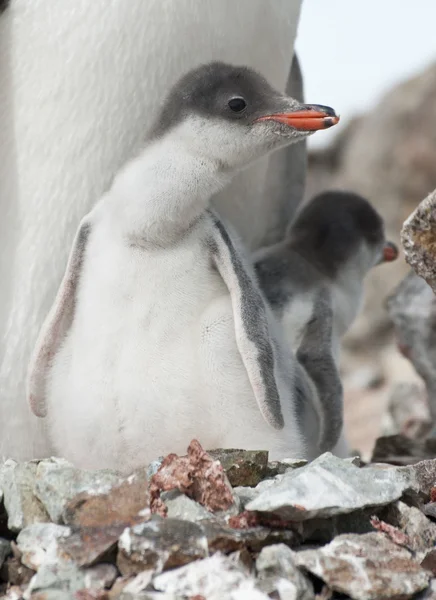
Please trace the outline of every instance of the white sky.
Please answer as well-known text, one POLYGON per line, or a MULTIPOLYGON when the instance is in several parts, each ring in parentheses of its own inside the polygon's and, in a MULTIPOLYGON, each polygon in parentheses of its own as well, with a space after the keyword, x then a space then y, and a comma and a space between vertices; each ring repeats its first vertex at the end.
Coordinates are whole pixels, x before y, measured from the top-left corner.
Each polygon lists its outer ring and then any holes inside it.
POLYGON ((303 5, 296 45, 305 78, 306 101, 331 106, 341 115, 341 122, 330 131, 317 133, 309 139, 309 146, 319 147, 329 142, 341 126, 355 113, 366 111, 394 84, 417 72, 436 59, 436 0, 303 0, 303 5))

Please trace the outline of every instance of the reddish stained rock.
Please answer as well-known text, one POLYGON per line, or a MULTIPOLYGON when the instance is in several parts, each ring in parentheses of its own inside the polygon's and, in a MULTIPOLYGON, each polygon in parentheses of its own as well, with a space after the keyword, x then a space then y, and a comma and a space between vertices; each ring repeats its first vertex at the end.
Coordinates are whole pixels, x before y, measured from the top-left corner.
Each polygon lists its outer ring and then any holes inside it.
MULTIPOLYGON (((229 526, 235 529, 246 529, 256 527, 267 527, 271 529, 292 529, 296 527, 296 523, 294 521, 283 519, 273 514, 263 513, 252 511, 243 511, 243 512, 229 519, 229 526)), ((297 510, 305 510, 304 507, 300 507, 299 505, 294 505, 297 510)))
POLYGON ((150 487, 150 507, 152 512, 162 516, 166 516, 166 507, 160 497, 160 492, 176 489, 198 502, 212 512, 226 510, 231 507, 234 502, 232 491, 227 479, 223 468, 219 461, 213 460, 203 448, 198 441, 194 439, 190 443, 187 456, 180 457, 175 454, 169 454, 163 461, 157 473, 152 477, 150 487))
POLYGON ((430 491, 430 501, 432 502, 436 502, 436 487, 432 487, 430 491))
POLYGON ((237 515, 230 518, 228 522, 230 527, 236 529, 246 529, 258 526, 259 524, 259 514, 255 512, 249 511, 244 511, 237 515))
POLYGON ((120 536, 125 529, 125 525, 116 525, 111 527, 81 528, 70 536, 62 539, 58 541, 59 550, 59 554, 63 554, 74 561, 78 567, 90 566, 101 560, 113 551, 120 536))
POLYGON ((148 486, 145 471, 139 471, 126 478, 121 484, 113 487, 109 492, 101 494, 89 494, 85 492, 77 494, 67 505, 63 515, 64 522, 70 526, 85 527, 101 527, 121 525, 128 526, 141 522, 147 519, 149 515, 149 509, 148 486))
POLYGON ((410 546, 410 541, 408 536, 397 528, 381 520, 378 517, 374 516, 370 519, 371 524, 375 529, 384 533, 395 543, 402 546, 410 546))
POLYGON ((89 494, 85 492, 76 495, 68 504, 64 512, 64 521, 73 528, 77 528, 71 536, 63 539, 59 544, 60 551, 64 553, 82 567, 92 565, 114 549, 119 537, 126 527, 132 526, 146 521, 150 518, 149 501, 145 471, 140 471, 130 476, 106 493, 98 494, 89 494))

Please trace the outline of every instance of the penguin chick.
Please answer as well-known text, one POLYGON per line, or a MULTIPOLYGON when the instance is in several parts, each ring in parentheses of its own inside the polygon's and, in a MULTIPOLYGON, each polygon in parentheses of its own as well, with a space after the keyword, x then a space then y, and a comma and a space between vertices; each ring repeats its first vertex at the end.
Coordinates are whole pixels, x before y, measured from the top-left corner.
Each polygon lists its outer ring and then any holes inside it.
POLYGON ((354 193, 330 190, 317 196, 300 210, 291 226, 284 241, 254 254, 255 268, 259 283, 274 313, 281 323, 289 346, 296 354, 299 366, 296 370, 299 387, 313 390, 301 394, 298 409, 304 431, 313 433, 312 457, 326 450, 333 451, 339 440, 338 453, 347 453, 345 439, 340 439, 343 426, 343 397, 339 369, 339 355, 341 339, 356 317, 362 304, 364 279, 369 270, 376 265, 396 259, 398 251, 393 243, 386 241, 382 218, 367 200, 354 193))
POLYGON ((117 174, 111 188, 80 224, 60 289, 38 339, 29 372, 28 398, 35 415, 46 417, 54 450, 81 468, 113 468, 126 472, 169 452, 182 452, 194 436, 206 447, 269 448, 272 458, 306 455, 306 441, 297 421, 293 375, 295 361, 281 337, 278 325, 256 282, 253 270, 232 230, 210 209, 210 197, 228 184, 237 171, 268 152, 298 141, 317 130, 328 128, 340 120, 331 108, 318 105, 304 105, 275 91, 259 74, 247 68, 212 62, 187 73, 172 89, 143 151, 117 174))

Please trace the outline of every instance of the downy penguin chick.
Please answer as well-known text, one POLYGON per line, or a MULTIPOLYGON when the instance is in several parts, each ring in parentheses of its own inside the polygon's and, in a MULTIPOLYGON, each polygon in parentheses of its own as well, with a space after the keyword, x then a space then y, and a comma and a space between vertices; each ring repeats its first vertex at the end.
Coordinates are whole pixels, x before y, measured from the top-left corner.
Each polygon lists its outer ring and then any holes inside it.
POLYGON ((267 448, 273 458, 304 455, 306 443, 296 418, 292 358, 280 336, 279 328, 255 281, 254 273, 232 232, 209 207, 210 196, 227 185, 237 171, 268 152, 300 140, 316 130, 332 126, 339 120, 332 109, 317 105, 304 105, 275 91, 262 77, 250 69, 212 62, 187 73, 171 91, 143 151, 116 175, 113 185, 81 223, 57 297, 40 333, 29 372, 28 398, 35 415, 48 417, 51 440, 57 453, 83 468, 113 468, 126 472, 169 452, 183 453, 194 436, 207 448, 220 447, 267 448))
POLYGON ((341 339, 356 317, 362 304, 364 279, 369 270, 376 265, 396 259, 398 252, 394 244, 385 240, 383 219, 367 200, 352 192, 331 191, 320 194, 302 208, 291 225, 286 238, 283 242, 257 252, 254 256, 255 268, 259 283, 274 313, 281 323, 289 346, 296 354, 299 364, 296 370, 296 385, 304 391, 299 395, 298 412, 305 432, 312 432, 313 443, 308 452, 312 457, 329 450, 342 455, 347 454, 346 441, 341 437, 343 424, 343 397, 339 369, 339 355, 341 339), (304 392, 306 388, 312 389, 312 393, 304 392))

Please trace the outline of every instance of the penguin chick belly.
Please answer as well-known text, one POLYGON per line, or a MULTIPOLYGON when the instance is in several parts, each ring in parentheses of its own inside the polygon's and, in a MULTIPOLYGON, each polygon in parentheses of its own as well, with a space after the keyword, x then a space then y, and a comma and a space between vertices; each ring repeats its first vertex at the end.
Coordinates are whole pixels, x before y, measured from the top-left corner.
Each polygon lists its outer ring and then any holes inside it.
POLYGON ((230 296, 226 294, 213 300, 202 314, 200 325, 201 342, 198 346, 201 354, 199 358, 204 386, 203 393, 209 399, 208 406, 210 413, 210 431, 199 438, 207 448, 225 447, 257 450, 262 449, 269 450, 271 460, 302 455, 302 449, 295 445, 295 436, 292 429, 296 426, 294 414, 289 407, 282 406, 286 426, 281 430, 274 429, 265 421, 256 402, 250 382, 237 345, 233 312, 230 296))
POLYGON ((219 274, 212 266, 204 244, 195 229, 179 243, 169 248, 152 251, 130 246, 120 241, 108 244, 104 232, 97 229, 93 234, 81 276, 73 324, 61 349, 54 359, 48 386, 48 409, 51 437, 57 453, 83 468, 112 468, 129 471, 169 452, 183 453, 194 436, 207 448, 229 445, 258 448, 267 446, 272 449, 281 433, 269 428, 262 418, 236 344, 232 308, 229 293, 219 274))

